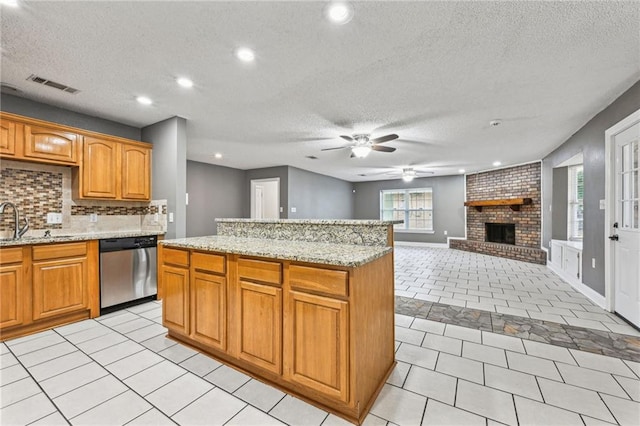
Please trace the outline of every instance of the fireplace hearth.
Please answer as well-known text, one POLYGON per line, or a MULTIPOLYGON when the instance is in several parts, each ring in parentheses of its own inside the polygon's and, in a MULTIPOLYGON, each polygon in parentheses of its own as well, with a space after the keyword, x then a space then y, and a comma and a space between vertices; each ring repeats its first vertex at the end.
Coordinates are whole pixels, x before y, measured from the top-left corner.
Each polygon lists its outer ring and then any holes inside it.
POLYGON ((515 224, 503 223, 485 223, 485 241, 489 242, 515 245, 515 224))

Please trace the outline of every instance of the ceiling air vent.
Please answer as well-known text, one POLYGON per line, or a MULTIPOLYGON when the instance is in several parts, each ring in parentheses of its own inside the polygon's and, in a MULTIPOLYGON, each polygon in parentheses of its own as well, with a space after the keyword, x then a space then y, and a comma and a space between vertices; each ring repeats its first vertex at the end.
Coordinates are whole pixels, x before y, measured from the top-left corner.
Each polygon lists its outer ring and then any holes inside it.
POLYGON ((36 83, 51 87, 71 94, 75 94, 81 91, 66 85, 49 80, 32 74, 26 79, 36 83))

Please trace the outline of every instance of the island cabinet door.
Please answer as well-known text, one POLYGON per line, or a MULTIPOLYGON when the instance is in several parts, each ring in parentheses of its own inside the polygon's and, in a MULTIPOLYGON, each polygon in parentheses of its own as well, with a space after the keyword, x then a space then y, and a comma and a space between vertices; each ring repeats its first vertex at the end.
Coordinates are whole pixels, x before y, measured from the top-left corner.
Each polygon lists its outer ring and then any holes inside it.
POLYGON ((227 282, 224 277, 204 273, 196 271, 192 273, 191 280, 191 337, 196 340, 214 348, 225 351, 227 346, 226 337, 226 321, 227 311, 226 306, 227 282))
POLYGON ((348 302, 316 295, 291 290, 288 295, 285 323, 285 378, 343 402, 348 402, 349 394, 348 390, 349 374, 348 302))
POLYGON ((239 280, 239 311, 237 328, 240 332, 238 344, 238 358, 280 375, 282 371, 282 290, 276 287, 239 280))
POLYGON ((167 265, 162 265, 161 270, 161 283, 163 290, 163 325, 169 329, 185 335, 189 335, 189 270, 185 268, 180 268, 167 265))

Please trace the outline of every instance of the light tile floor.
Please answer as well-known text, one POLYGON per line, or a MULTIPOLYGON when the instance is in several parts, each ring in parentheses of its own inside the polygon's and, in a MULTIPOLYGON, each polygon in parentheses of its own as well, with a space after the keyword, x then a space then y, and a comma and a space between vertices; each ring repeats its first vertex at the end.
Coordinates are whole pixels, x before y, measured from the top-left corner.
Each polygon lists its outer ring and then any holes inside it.
MULTIPOLYGON (((165 338, 166 329, 161 326, 161 302, 151 302, 92 320, 88 320, 13 340, 0 344, 0 425, 40 424, 45 425, 71 424, 132 425, 140 424, 311 425, 348 425, 343 420, 223 365, 208 357, 165 338)), ((543 425, 640 424, 640 363, 560 347, 408 316, 396 315, 396 358, 398 363, 365 421, 365 425, 543 425)), ((454 260, 443 260, 456 255, 438 251, 429 254, 440 258, 441 270, 426 266, 416 267, 408 256, 422 257, 427 253, 399 248, 396 252, 398 274, 405 283, 412 274, 415 281, 432 279, 419 273, 428 269, 442 281, 469 286, 456 289, 473 290, 470 278, 460 279, 460 274, 483 276, 483 287, 510 290, 508 282, 518 282, 522 292, 534 294, 549 282, 560 287, 564 284, 544 269, 533 269, 519 262, 465 258, 468 263, 454 272, 454 260), (531 280, 533 285, 529 288, 524 280, 531 280)), ((578 298, 564 289, 556 297, 578 298)))
POLYGON ((396 277, 395 281, 396 295, 470 308, 548 321, 604 331, 640 336, 640 332, 634 329, 617 316, 602 309, 576 290, 545 266, 446 248, 406 246, 400 243, 395 248, 396 277))

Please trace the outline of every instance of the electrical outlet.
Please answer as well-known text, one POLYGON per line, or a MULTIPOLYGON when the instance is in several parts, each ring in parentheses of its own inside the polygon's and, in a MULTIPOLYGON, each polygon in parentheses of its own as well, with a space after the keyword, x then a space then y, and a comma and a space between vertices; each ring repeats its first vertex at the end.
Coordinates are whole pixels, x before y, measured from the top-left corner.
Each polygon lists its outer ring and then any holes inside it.
POLYGON ((153 220, 154 220, 155 223, 159 222, 159 213, 155 213, 154 216, 153 220))
POLYGON ((448 235, 448 231, 446 230, 444 230, 444 235, 448 235))
POLYGON ((47 224, 61 224, 62 222, 62 214, 60 213, 47 213, 47 224))
POLYGON ((98 215, 95 213, 91 213, 89 219, 90 222, 92 223, 96 223, 98 220, 98 215))
POLYGON ((596 267, 596 259, 594 258, 592 258, 592 268, 595 269, 596 267))
POLYGON ((282 206, 279 208, 279 212, 282 213, 283 213, 284 210, 282 206))
POLYGON ((169 212, 168 217, 168 221, 169 223, 173 223, 174 221, 174 214, 173 212, 169 212))
POLYGON ((291 212, 293 213, 297 212, 297 208, 295 207, 291 207, 291 212))

